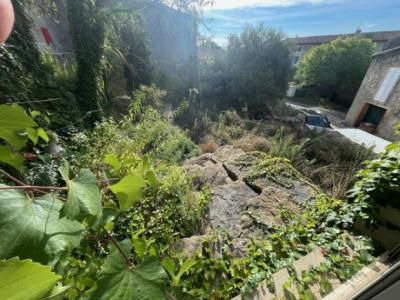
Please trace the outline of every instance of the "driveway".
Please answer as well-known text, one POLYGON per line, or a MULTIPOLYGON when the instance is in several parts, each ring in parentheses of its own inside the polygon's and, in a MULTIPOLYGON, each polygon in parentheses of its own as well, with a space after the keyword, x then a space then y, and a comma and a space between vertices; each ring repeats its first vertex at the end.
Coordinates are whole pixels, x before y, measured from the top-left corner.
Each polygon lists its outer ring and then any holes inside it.
POLYGON ((323 107, 310 104, 303 103, 291 100, 286 99, 286 105, 298 110, 312 114, 319 114, 327 116, 331 123, 333 130, 352 142, 362 146, 366 148, 370 148, 375 153, 381 153, 391 142, 383 139, 374 135, 357 128, 348 128, 345 123, 346 112, 323 107))
POLYGON ((299 110, 312 114, 318 114, 327 116, 332 125, 332 128, 346 128, 345 121, 346 116, 346 112, 342 111, 335 110, 330 108, 320 107, 322 106, 317 106, 286 99, 285 104, 297 110, 299 110))

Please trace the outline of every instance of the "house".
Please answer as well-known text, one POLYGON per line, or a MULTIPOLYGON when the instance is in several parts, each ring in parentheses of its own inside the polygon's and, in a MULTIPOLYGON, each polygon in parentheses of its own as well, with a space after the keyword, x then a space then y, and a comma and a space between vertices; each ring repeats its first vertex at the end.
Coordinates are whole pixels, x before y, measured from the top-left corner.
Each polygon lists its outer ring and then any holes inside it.
MULTIPOLYGON (((375 54, 372 62, 346 118, 347 125, 368 131, 388 140, 398 140, 399 138, 395 133, 394 127, 400 123, 400 46, 398 46, 375 54)), ((394 46, 399 43, 393 43, 394 46)))
POLYGON ((379 50, 384 50, 389 42, 394 39, 400 37, 400 31, 392 31, 372 32, 368 32, 364 33, 359 30, 353 34, 324 35, 322 36, 297 37, 288 39, 294 44, 295 47, 293 55, 293 64, 297 64, 311 48, 324 44, 327 44, 331 42, 336 39, 341 38, 351 37, 357 35, 366 38, 372 39, 378 46, 379 50))

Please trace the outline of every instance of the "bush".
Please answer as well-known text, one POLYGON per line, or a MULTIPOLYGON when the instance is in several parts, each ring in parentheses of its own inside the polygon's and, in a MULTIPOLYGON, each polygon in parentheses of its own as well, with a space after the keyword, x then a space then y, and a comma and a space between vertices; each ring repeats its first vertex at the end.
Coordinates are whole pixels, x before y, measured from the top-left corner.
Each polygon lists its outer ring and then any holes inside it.
POLYGON ((96 170, 103 164, 104 157, 110 153, 115 154, 123 164, 129 167, 135 166, 136 162, 135 157, 146 155, 155 160, 171 164, 180 162, 199 152, 199 148, 191 141, 181 129, 172 125, 161 117, 153 108, 147 108, 143 114, 132 125, 132 120, 128 115, 124 120, 117 122, 111 119, 106 119, 96 124, 95 128, 90 132, 76 134, 73 138, 73 147, 81 153, 80 162, 81 165, 96 170))

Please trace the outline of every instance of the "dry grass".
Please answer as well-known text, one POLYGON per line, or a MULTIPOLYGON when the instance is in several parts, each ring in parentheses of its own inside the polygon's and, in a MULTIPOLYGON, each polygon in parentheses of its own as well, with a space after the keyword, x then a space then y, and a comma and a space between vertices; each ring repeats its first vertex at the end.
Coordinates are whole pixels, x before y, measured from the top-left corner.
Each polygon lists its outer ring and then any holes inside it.
POLYGON ((268 152, 270 148, 270 142, 264 137, 257 135, 253 133, 251 133, 240 139, 234 143, 234 146, 246 152, 257 151, 268 152))
POLYGON ((202 153, 212 153, 216 152, 216 151, 219 147, 217 143, 216 143, 214 138, 209 136, 206 136, 203 140, 203 142, 199 145, 202 151, 202 153))

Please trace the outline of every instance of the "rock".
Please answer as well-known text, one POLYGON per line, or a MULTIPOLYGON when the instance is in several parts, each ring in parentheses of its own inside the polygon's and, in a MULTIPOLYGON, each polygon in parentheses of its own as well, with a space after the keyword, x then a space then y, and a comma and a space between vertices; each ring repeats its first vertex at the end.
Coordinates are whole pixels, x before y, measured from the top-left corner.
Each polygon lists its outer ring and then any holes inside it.
POLYGON ((235 161, 237 159, 246 153, 243 150, 235 148, 230 145, 226 145, 228 146, 221 147, 214 153, 213 153, 212 157, 217 161, 224 163, 233 164, 235 161))
POLYGON ((231 181, 227 173, 221 164, 215 164, 209 160, 202 165, 195 164, 193 165, 188 165, 184 167, 193 178, 195 184, 199 189, 205 185, 215 186, 224 185, 230 183, 231 181))
POLYGON ((305 182, 298 179, 290 179, 291 187, 283 186, 265 178, 263 179, 258 179, 251 183, 256 187, 263 191, 267 190, 271 187, 275 187, 277 190, 272 191, 274 192, 278 190, 282 193, 286 191, 285 198, 289 198, 293 200, 298 203, 303 203, 307 200, 311 199, 315 197, 317 193, 315 189, 305 182))
POLYGON ((197 157, 195 157, 190 159, 185 162, 184 166, 189 167, 187 166, 196 165, 203 166, 206 162, 211 161, 212 161, 216 164, 217 163, 213 158, 212 154, 208 153, 206 154, 201 155, 197 157))
POLYGON ((247 200, 246 205, 246 211, 253 216, 259 218, 263 223, 271 225, 281 225, 282 223, 277 217, 282 206, 289 210, 294 212, 298 212, 298 206, 291 200, 291 196, 286 190, 279 188, 271 186, 265 186, 261 195, 247 200))
POLYGON ((257 196, 258 195, 242 181, 238 181, 227 185, 215 187, 212 190, 212 196, 209 210, 210 212, 210 218, 209 223, 212 228, 216 228, 228 230, 229 234, 233 237, 238 237, 240 233, 236 225, 240 224, 240 218, 242 213, 246 208, 246 203, 247 199, 257 196))
POLYGON ((202 246, 203 242, 209 237, 206 235, 202 235, 198 236, 194 236, 187 238, 182 239, 179 241, 174 245, 174 249, 181 254, 186 257, 193 257, 195 256, 197 252, 201 252, 202 250, 202 246))

